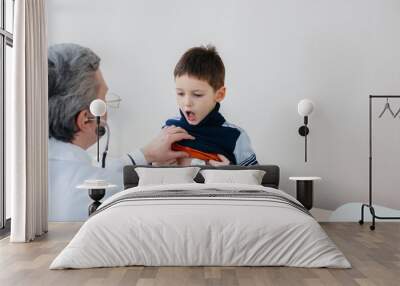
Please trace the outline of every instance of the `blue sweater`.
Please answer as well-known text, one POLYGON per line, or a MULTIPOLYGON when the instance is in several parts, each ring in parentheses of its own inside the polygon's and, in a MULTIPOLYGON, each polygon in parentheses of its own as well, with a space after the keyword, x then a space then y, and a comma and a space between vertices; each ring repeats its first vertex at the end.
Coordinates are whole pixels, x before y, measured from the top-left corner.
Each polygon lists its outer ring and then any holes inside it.
POLYGON ((181 145, 205 152, 220 154, 228 158, 231 164, 236 165, 241 165, 245 166, 258 164, 255 153, 252 149, 249 137, 244 130, 232 124, 228 123, 219 111, 220 105, 218 102, 215 107, 198 125, 190 125, 181 111, 180 112, 181 116, 176 118, 168 119, 165 125, 168 126, 173 125, 178 126, 186 130, 191 135, 195 137, 195 140, 184 140, 177 142, 181 145))

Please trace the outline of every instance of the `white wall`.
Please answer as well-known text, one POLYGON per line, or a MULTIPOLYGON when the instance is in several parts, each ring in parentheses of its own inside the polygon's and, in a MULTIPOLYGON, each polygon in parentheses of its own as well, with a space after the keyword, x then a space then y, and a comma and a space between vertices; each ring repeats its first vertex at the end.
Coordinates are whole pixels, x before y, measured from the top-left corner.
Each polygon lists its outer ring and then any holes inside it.
MULTIPOLYGON (((376 93, 400 93, 400 0, 309 0, 257 1, 253 0, 221 1, 164 1, 48 0, 49 43, 75 42, 91 48, 102 57, 101 67, 111 90, 123 96, 123 106, 116 112, 111 110, 109 118, 112 130, 111 151, 114 156, 142 146, 157 133, 165 119, 177 113, 174 95, 173 68, 182 53, 192 46, 210 43, 215 44, 225 63, 227 72, 226 83, 229 92, 222 106, 222 112, 228 120, 246 129, 250 136, 260 164, 278 164, 281 168, 281 188, 294 195, 294 183, 287 179, 293 175, 318 175, 324 179, 316 184, 315 206, 332 210, 347 202, 368 200, 368 95, 376 93), (303 138, 296 133, 303 120, 297 113, 297 103, 302 97, 315 101, 316 109, 310 118, 309 163, 304 163, 303 138)), ((380 132, 376 139, 381 151, 377 152, 380 171, 377 173, 375 199, 379 204, 400 209, 400 192, 395 188, 400 182, 397 174, 400 149, 399 120, 382 120, 378 123, 380 132)), ((383 107, 383 102, 377 105, 377 110, 383 107)), ((395 107, 400 107, 400 100, 395 107)))

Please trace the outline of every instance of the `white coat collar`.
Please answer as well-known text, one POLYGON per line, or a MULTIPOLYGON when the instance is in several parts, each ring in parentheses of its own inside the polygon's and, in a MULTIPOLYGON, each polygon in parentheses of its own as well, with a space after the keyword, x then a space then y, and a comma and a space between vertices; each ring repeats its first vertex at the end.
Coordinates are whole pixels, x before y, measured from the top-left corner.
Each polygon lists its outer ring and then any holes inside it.
POLYGON ((73 144, 60 141, 53 138, 49 139, 48 155, 49 159, 57 160, 76 161, 82 161, 91 163, 91 158, 88 152, 82 148, 78 146, 73 144))

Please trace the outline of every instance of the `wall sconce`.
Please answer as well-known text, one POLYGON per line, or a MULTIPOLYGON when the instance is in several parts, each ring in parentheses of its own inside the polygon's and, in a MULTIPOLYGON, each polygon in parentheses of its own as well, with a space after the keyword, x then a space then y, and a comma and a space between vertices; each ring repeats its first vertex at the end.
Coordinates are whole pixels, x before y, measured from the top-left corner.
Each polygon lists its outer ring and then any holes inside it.
POLYGON ((95 116, 96 120, 97 128, 96 132, 97 136, 97 162, 99 162, 99 147, 100 127, 100 121, 101 121, 100 117, 105 115, 107 109, 106 104, 103 100, 99 99, 95 99, 90 103, 90 107, 89 108, 91 113, 95 116))
POLYGON ((299 128, 298 131, 300 135, 305 137, 305 162, 307 162, 307 135, 308 135, 310 131, 308 127, 307 128, 308 122, 308 117, 312 112, 314 108, 314 105, 312 101, 307 99, 302 99, 298 104, 298 111, 299 115, 304 117, 304 125, 299 128))

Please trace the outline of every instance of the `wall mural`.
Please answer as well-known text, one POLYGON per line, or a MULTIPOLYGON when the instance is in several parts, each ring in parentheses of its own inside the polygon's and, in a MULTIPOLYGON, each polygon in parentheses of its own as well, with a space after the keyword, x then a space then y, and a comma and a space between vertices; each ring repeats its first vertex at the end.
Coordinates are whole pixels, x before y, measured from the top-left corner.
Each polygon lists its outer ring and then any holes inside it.
MULTIPOLYGON (((214 166, 231 165, 249 166, 258 164, 250 139, 245 130, 227 121, 220 111, 220 106, 226 95, 225 80, 225 68, 222 59, 214 46, 204 46, 194 47, 185 52, 176 65, 174 71, 176 101, 179 116, 167 119, 163 124, 159 135, 142 148, 117 160, 107 160, 107 147, 102 156, 98 148, 97 153, 98 166, 93 166, 87 149, 96 144, 98 137, 109 135, 107 120, 106 105, 108 89, 107 82, 101 71, 101 58, 90 49, 76 44, 58 44, 49 47, 49 156, 50 220, 81 220, 87 217, 86 205, 89 203, 87 194, 77 188, 99 187, 98 184, 108 184, 118 186, 120 191, 123 185, 122 178, 122 169, 127 164, 149 164, 157 166, 176 165, 180 166, 197 165, 210 165, 214 166)), ((106 193, 112 195, 117 190, 106 193)), ((90 208, 95 209, 97 203, 90 208)))

